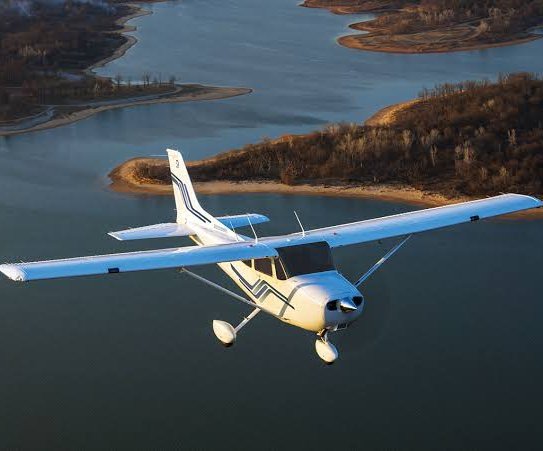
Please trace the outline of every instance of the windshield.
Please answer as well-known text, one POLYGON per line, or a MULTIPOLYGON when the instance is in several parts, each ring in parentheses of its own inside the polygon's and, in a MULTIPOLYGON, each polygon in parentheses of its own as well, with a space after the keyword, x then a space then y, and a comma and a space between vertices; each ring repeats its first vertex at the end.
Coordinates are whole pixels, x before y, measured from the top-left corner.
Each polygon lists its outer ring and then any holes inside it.
POLYGON ((278 253, 288 277, 293 277, 299 275, 335 270, 329 245, 325 242, 313 243, 277 248, 278 253))

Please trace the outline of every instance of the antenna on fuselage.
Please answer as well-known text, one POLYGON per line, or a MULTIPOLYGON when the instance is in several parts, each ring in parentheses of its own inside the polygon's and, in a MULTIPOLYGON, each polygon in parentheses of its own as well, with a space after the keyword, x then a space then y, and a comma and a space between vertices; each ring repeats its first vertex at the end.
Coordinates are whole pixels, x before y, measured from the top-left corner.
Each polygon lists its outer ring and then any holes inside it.
POLYGON ((305 237, 306 233, 301 221, 300 220, 298 215, 296 211, 293 211, 296 218, 299 224, 302 231, 302 236, 305 237))
POLYGON ((258 237, 256 233, 254 228, 250 219, 250 216, 247 212, 247 218, 250 226, 252 230, 255 237, 255 243, 258 243, 258 237))

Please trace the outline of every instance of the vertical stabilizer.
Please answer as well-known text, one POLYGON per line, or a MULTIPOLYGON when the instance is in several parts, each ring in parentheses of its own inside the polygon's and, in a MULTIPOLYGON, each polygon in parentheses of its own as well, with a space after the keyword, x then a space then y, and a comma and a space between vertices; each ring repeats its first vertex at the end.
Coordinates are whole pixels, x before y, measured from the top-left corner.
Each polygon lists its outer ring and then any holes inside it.
POLYGON ((175 150, 167 149, 175 199, 177 212, 177 223, 184 224, 191 223, 211 224, 213 217, 203 210, 197 199, 181 153, 175 150))

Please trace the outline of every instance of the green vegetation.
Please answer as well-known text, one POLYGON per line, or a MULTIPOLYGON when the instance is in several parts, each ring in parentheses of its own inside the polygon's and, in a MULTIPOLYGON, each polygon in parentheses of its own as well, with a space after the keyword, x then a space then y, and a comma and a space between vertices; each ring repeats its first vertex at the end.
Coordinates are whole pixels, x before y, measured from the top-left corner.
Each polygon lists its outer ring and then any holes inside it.
MULTIPOLYGON (((291 137, 247 146, 198 163, 188 169, 196 180, 268 180, 286 183, 369 184, 398 183, 451 196, 495 194, 503 191, 536 194, 543 194, 543 80, 533 75, 516 74, 502 77, 495 83, 481 81, 439 86, 421 93, 420 100, 397 114, 391 125, 374 127, 352 124, 331 125, 323 130, 301 137, 291 137)), ((169 171, 166 165, 150 167, 139 163, 135 176, 160 183, 169 183, 169 171)))

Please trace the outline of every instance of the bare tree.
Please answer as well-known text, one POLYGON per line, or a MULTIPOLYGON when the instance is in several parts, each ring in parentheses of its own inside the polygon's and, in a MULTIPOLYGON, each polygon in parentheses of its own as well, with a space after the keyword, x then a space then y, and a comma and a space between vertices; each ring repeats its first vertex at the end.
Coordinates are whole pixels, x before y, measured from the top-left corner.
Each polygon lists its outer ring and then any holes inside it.
POLYGON ((148 87, 150 83, 151 75, 147 72, 145 72, 142 77, 144 87, 148 87))
POLYGON ((118 89, 120 89, 121 84, 123 80, 123 78, 121 74, 116 74, 114 78, 117 90, 118 89))
POLYGON ((436 145, 432 145, 432 146, 430 149, 430 156, 433 168, 434 167, 436 166, 436 161, 438 150, 436 145))

